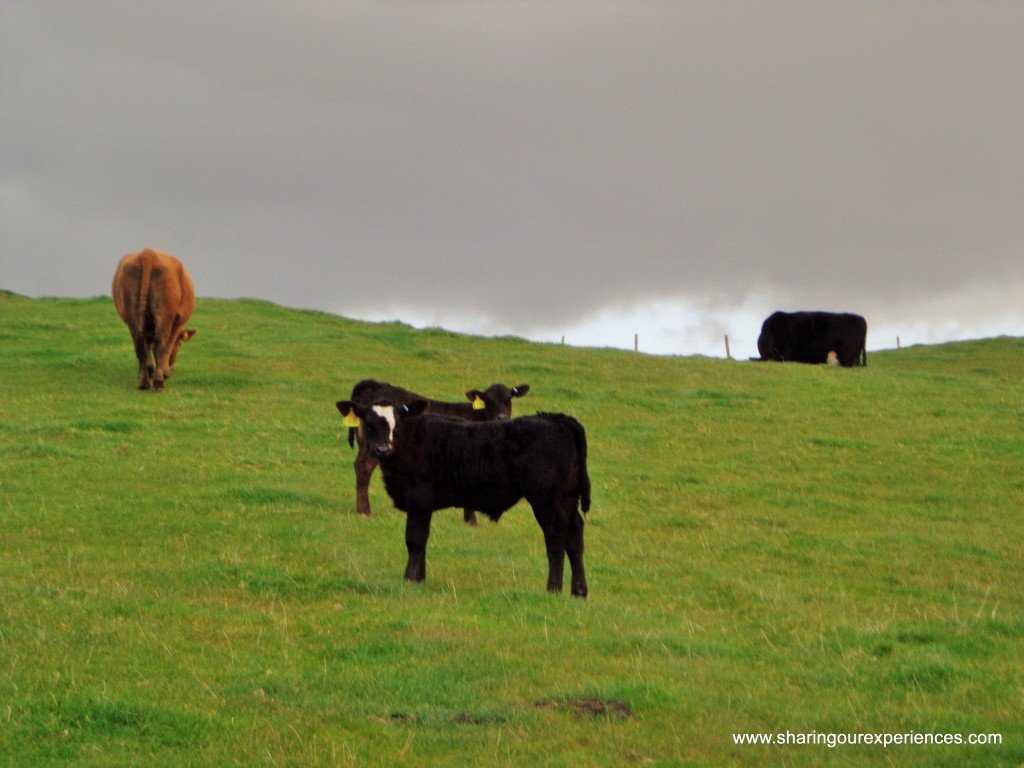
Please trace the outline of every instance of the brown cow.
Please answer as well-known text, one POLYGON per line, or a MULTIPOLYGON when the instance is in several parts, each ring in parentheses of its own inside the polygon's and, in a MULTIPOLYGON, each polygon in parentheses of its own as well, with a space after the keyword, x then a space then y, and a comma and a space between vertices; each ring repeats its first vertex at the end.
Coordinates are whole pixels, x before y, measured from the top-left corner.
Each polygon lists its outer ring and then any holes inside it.
POLYGON ((173 367, 180 344, 195 335, 196 329, 183 327, 195 307, 195 292, 191 278, 181 262, 173 256, 146 248, 142 252, 127 254, 121 259, 113 280, 112 295, 117 312, 129 328, 139 363, 139 389, 161 390, 173 367))

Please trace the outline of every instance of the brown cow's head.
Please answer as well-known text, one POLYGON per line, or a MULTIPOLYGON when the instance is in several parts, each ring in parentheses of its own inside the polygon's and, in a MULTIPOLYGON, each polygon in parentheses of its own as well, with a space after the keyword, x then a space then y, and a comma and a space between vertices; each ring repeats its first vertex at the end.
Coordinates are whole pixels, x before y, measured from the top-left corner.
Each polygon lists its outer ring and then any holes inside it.
POLYGON ((195 336, 197 331, 193 328, 186 328, 180 330, 172 346, 172 350, 169 362, 171 370, 175 362, 177 353, 180 348, 181 344, 189 340, 195 336))
POLYGON ((523 384, 511 388, 499 383, 492 385, 482 392, 476 389, 465 392, 467 399, 473 403, 474 407, 484 411, 487 419, 505 419, 511 417, 512 405, 512 399, 524 396, 529 390, 529 385, 523 384))
POLYGON ((349 401, 340 401, 335 405, 344 417, 353 414, 359 419, 363 443, 369 452, 378 460, 390 458, 394 451, 394 437, 396 428, 402 419, 418 415, 424 411, 428 404, 426 400, 418 399, 406 405, 381 404, 372 406, 365 406, 349 401))
POLYGON ((156 361, 155 369, 152 373, 152 385, 154 390, 162 389, 174 366, 178 352, 182 343, 194 337, 197 329, 191 328, 185 328, 178 331, 168 348, 162 350, 156 361))

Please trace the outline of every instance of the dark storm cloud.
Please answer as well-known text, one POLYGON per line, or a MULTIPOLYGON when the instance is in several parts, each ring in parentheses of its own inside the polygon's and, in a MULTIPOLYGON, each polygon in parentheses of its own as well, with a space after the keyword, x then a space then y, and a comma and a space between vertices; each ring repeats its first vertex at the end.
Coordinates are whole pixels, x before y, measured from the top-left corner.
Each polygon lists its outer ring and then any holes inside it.
POLYGON ((0 286, 33 294, 103 294, 119 254, 148 245, 173 251, 190 265, 202 295, 266 297, 287 304, 359 314, 380 306, 480 316, 518 331, 573 322, 606 307, 672 298, 738 307, 755 291, 802 306, 915 311, 964 287, 1024 286, 1024 141, 1024 5, 1014 3, 666 3, 631 2, 126 3, 4 3, 0 18, 0 286))

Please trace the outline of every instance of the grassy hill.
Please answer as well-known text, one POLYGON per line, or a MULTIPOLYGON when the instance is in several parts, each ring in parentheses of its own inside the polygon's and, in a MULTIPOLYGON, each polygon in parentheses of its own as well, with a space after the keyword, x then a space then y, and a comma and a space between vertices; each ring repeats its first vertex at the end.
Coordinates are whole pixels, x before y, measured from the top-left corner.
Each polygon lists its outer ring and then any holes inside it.
POLYGON ((367 324, 250 301, 200 300, 192 323, 200 332, 182 351, 165 393, 138 392, 131 343, 109 300, 30 300, 4 293, 0 302, 0 766, 231 766, 1008 765, 1024 765, 1024 475, 1024 339, 1006 338, 871 354, 866 370, 665 357, 367 324), (333 403, 365 376, 391 380, 440 398, 499 381, 532 385, 516 413, 558 409, 576 416, 587 428, 594 504, 587 521, 588 601, 546 594, 543 538, 526 505, 471 530, 455 509, 435 516, 425 585, 404 584, 404 515, 393 510, 376 475, 371 520, 354 515, 353 457, 333 403), (997 746, 755 746, 734 744, 734 732, 1002 734, 997 746))

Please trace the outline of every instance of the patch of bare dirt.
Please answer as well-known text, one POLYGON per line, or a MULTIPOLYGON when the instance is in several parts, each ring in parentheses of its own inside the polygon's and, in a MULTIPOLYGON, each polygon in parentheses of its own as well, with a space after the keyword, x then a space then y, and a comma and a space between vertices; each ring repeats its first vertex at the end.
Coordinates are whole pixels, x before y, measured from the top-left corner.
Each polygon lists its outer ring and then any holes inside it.
POLYGON ((594 696, 580 698, 561 701, 542 700, 535 705, 539 708, 548 708, 568 711, 578 718, 589 717, 622 720, 630 719, 633 715, 632 709, 626 702, 616 699, 606 699, 594 696))

